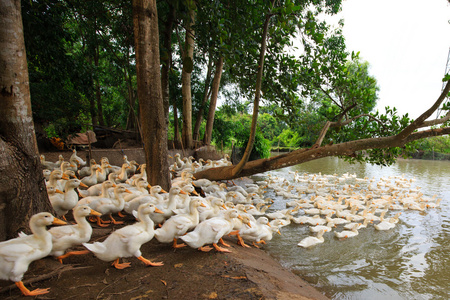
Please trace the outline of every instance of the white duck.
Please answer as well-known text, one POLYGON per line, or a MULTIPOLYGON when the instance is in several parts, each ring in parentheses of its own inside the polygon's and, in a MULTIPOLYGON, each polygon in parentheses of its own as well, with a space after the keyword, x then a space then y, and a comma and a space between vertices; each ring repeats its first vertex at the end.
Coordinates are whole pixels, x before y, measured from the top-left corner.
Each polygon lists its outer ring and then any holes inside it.
POLYGON ((98 174, 102 171, 99 165, 96 164, 96 165, 91 166, 91 175, 84 177, 81 180, 83 183, 89 187, 97 184, 98 183, 99 183, 97 179, 97 174, 98 174))
POLYGON ((146 189, 149 188, 151 188, 151 186, 146 180, 142 179, 138 181, 136 181, 136 187, 132 187, 128 189, 132 192, 130 195, 127 195, 124 197, 126 202, 128 202, 139 196, 144 195, 148 195, 149 193, 150 192, 146 189))
POLYGON ((142 195, 135 198, 130 201, 125 203, 124 210, 126 212, 130 214, 132 214, 133 210, 137 210, 140 205, 146 203, 151 203, 155 205, 161 205, 164 203, 164 199, 162 195, 158 193, 162 191, 162 190, 161 186, 157 185, 153 186, 152 186, 150 190, 150 194, 146 195, 142 195))
POLYGON ((185 244, 177 244, 177 239, 188 231, 196 227, 199 223, 199 213, 197 209, 198 207, 203 205, 200 199, 194 199, 190 201, 188 214, 183 214, 175 215, 169 218, 162 226, 162 227, 155 230, 155 236, 158 241, 162 243, 168 243, 173 242, 173 248, 180 248, 186 246, 185 244))
POLYGON ((261 243, 265 244, 272 239, 274 230, 276 233, 279 229, 276 227, 272 227, 269 222, 268 218, 264 217, 260 217, 255 221, 250 222, 250 226, 243 226, 240 230, 240 236, 245 240, 251 242, 255 247, 260 248, 256 245, 261 243))
POLYGON ((65 254, 63 253, 68 249, 76 245, 79 245, 90 240, 92 233, 92 227, 86 219, 87 216, 91 215, 100 216, 101 214, 93 210, 85 204, 74 208, 73 210, 73 214, 76 224, 74 225, 69 225, 53 227, 49 230, 52 236, 52 250, 50 255, 55 256, 62 264, 62 260, 72 255, 77 255, 86 254, 88 250, 80 251, 72 251, 65 254))
POLYGON ((248 213, 254 216, 259 216, 264 215, 266 210, 270 207, 270 205, 266 206, 265 207, 265 203, 261 202, 260 202, 255 205, 257 206, 250 205, 252 206, 246 207, 247 213, 248 213))
POLYGON ((118 174, 116 181, 123 183, 128 179, 128 175, 130 168, 131 168, 129 163, 123 163, 120 172, 116 172, 117 176, 118 174))
POLYGON ((104 161, 102 161, 102 163, 100 165, 100 171, 98 172, 96 172, 97 179, 97 183, 101 183, 104 182, 107 178, 109 168, 110 169, 112 169, 112 167, 108 162, 104 161))
POLYGON ((297 245, 304 248, 308 248, 310 247, 324 242, 323 233, 324 235, 324 230, 320 230, 317 235, 318 236, 311 236, 307 237, 300 241, 297 245))
POLYGON ((80 186, 86 186, 78 179, 71 179, 66 181, 64 195, 61 197, 56 197, 50 198, 51 203, 53 208, 58 216, 65 218, 64 215, 68 213, 68 211, 72 209, 77 205, 79 197, 75 189, 80 186))
MULTIPOLYGON (((211 201, 211 204, 208 210, 206 208, 202 210, 199 216, 200 222, 204 221, 204 220, 212 218, 220 215, 221 209, 222 208, 226 210, 227 209, 224 203, 223 199, 214 197, 211 201)), ((203 206, 206 207, 206 205, 203 206)))
POLYGON ((351 231, 343 230, 345 231, 337 232, 335 231, 334 233, 337 238, 341 239, 345 239, 351 237, 357 236, 359 233, 357 229, 359 225, 360 224, 355 224, 352 229, 351 231))
POLYGON ((79 167, 84 167, 86 165, 86 161, 82 159, 82 158, 77 155, 77 153, 76 149, 73 149, 73 152, 69 160, 69 161, 73 161, 77 163, 77 164, 81 166, 79 167))
POLYGON ((119 258, 134 256, 149 266, 161 266, 164 264, 160 262, 153 262, 143 257, 140 248, 143 244, 149 242, 154 236, 154 223, 149 216, 150 213, 157 212, 158 214, 159 210, 152 204, 146 203, 139 207, 137 217, 139 221, 135 224, 126 226, 119 229, 110 234, 104 242, 96 242, 92 244, 86 243, 82 243, 86 248, 95 254, 95 256, 104 261, 114 261, 112 265, 118 269, 122 269, 130 267, 130 263, 119 263, 119 258))
MULTIPOLYGON (((104 215, 108 214, 113 224, 123 224, 123 221, 116 221, 112 216, 113 213, 117 213, 123 210, 125 203, 123 193, 130 193, 128 189, 124 185, 120 184, 115 187, 114 190, 115 198, 99 198, 92 201, 88 203, 79 202, 79 205, 85 204, 94 210, 104 215)), ((110 223, 110 221, 106 221, 102 220, 100 216, 96 216, 97 220, 97 225, 104 227, 109 226, 104 223, 110 223)))
POLYGON ((82 178, 91 175, 91 166, 96 164, 96 163, 95 159, 91 159, 90 162, 89 166, 82 167, 82 168, 78 170, 78 174, 80 178, 82 178))
POLYGON ((38 289, 31 291, 26 288, 22 281, 23 275, 28 269, 29 263, 47 256, 50 252, 52 248, 52 235, 46 230, 46 226, 53 224, 57 224, 62 225, 66 223, 52 216, 50 213, 42 212, 32 216, 29 223, 32 234, 8 240, 0 243, 0 279, 13 281, 25 296, 34 296, 49 293, 48 289, 38 289))
POLYGON ((344 225, 344 229, 352 230, 352 229, 355 224, 359 225, 357 227, 358 230, 364 228, 366 228, 370 220, 365 218, 363 223, 349 223, 344 225))
POLYGON ((334 227, 337 227, 332 223, 328 223, 325 225, 321 225, 311 226, 309 227, 310 231, 314 233, 318 233, 321 229, 322 230, 325 232, 331 232, 334 227))
POLYGON ((86 190, 82 190, 78 189, 78 192, 80 196, 85 198, 88 197, 106 197, 111 198, 112 195, 113 197, 113 192, 110 196, 109 189, 114 187, 116 186, 112 181, 108 180, 90 187, 86 190))
POLYGON ((220 252, 231 252, 228 250, 220 247, 216 244, 220 241, 224 246, 229 246, 223 242, 222 237, 230 233, 233 229, 232 219, 239 217, 237 210, 233 209, 229 209, 224 215, 224 217, 215 217, 204 221, 198 224, 194 230, 190 232, 185 235, 180 237, 187 244, 192 248, 196 248, 202 251, 207 252, 213 249, 208 246, 203 246, 207 244, 212 244, 215 249, 220 252))
POLYGON ((380 221, 382 221, 379 223, 374 225, 375 229, 379 230, 380 231, 389 230, 394 228, 395 226, 395 219, 391 218, 390 220, 384 220, 384 217, 381 217, 380 221))
POLYGON ((179 193, 184 194, 186 193, 180 189, 182 188, 176 187, 172 187, 169 192, 169 199, 167 203, 164 203, 156 205, 163 213, 161 214, 151 213, 150 216, 152 219, 156 224, 160 224, 162 223, 167 219, 174 215, 174 211, 172 210, 176 209, 177 202, 176 197, 179 193))
POLYGON ((60 167, 60 162, 58 165, 58 162, 51 162, 46 160, 44 155, 40 155, 40 162, 42 166, 46 169, 53 170, 60 167))

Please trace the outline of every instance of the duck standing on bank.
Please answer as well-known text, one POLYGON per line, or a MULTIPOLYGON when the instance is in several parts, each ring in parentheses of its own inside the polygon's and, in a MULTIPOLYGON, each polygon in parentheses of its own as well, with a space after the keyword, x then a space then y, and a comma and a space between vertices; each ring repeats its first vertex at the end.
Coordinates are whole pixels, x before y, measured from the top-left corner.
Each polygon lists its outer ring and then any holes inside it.
POLYGON ((78 255, 87 254, 88 250, 80 251, 72 251, 65 254, 63 253, 68 249, 76 245, 79 245, 90 240, 92 233, 92 227, 86 219, 88 215, 100 216, 101 214, 93 210, 88 205, 83 205, 73 208, 73 214, 76 224, 74 225, 69 225, 54 227, 49 230, 52 236, 52 250, 50 255, 55 256, 61 264, 63 259, 73 255, 78 255))
POLYGON ((43 212, 32 216, 29 223, 32 234, 23 236, 5 241, 0 243, 0 279, 14 281, 16 285, 25 296, 34 296, 49 293, 48 288, 44 289, 36 289, 32 291, 28 290, 24 285, 22 281, 23 275, 28 269, 29 264, 34 261, 42 258, 48 256, 52 249, 52 235, 46 230, 46 226, 54 224, 59 225, 67 224, 51 215, 51 213, 43 212))
POLYGON ((208 246, 203 246, 207 244, 212 244, 215 249, 220 252, 231 252, 228 250, 220 247, 216 244, 220 241, 224 246, 230 246, 223 242, 222 237, 230 233, 233 229, 233 219, 239 217, 238 213, 236 209, 230 209, 225 212, 223 217, 215 217, 204 221, 198 224, 194 230, 190 232, 185 235, 180 237, 187 244, 192 248, 196 248, 202 251, 207 252, 213 249, 208 246))
POLYGON ((143 257, 139 247, 150 241, 154 236, 154 224, 149 215, 151 213, 163 213, 152 204, 148 203, 144 203, 139 207, 137 215, 138 222, 134 224, 123 227, 115 231, 107 237, 105 241, 101 242, 96 242, 92 244, 86 243, 82 243, 86 248, 95 254, 95 256, 104 261, 114 261, 112 265, 118 269, 122 269, 130 267, 130 263, 119 263, 119 258, 134 256, 143 262, 148 266, 162 266, 163 262, 153 262, 143 257))

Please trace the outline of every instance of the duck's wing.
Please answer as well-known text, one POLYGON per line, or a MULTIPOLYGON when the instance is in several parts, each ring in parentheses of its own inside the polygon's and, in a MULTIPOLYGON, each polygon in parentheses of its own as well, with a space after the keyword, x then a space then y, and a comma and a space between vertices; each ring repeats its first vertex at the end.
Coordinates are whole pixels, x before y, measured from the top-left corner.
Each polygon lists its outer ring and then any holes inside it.
POLYGON ((34 239, 32 235, 29 236, 21 237, 9 240, 0 244, 0 255, 7 261, 14 261, 20 257, 31 256, 40 250, 39 246, 34 239))
POLYGON ((80 235, 76 225, 67 225, 69 226, 64 226, 54 227, 50 229, 49 230, 49 231, 52 235, 53 239, 60 239, 66 237, 72 237, 80 235))

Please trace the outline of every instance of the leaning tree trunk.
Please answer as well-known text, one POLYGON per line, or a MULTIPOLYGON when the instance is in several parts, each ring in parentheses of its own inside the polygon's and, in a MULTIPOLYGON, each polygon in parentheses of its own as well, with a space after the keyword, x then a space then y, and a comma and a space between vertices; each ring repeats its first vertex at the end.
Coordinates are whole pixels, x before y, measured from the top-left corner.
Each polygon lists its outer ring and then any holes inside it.
MULTIPOLYGON (((251 122, 250 136, 245 150, 243 156, 240 161, 237 165, 233 167, 232 172, 233 176, 238 176, 248 161, 255 141, 257 121, 259 110, 260 95, 262 83, 263 71, 267 39, 269 22, 272 14, 268 14, 265 19, 261 43, 261 47, 259 60, 258 67, 258 71, 256 80, 255 95, 253 107, 252 124, 251 122)), ((273 0, 272 7, 275 1, 273 0)))
MULTIPOLYGON (((183 121, 182 134, 182 138, 185 148, 189 149, 193 149, 192 117, 192 106, 191 83, 191 73, 193 69, 193 61, 194 39, 195 33, 193 27, 195 23, 195 12, 193 8, 189 6, 189 13, 188 17, 186 21, 186 37, 183 61, 182 80, 182 96, 183 100, 182 117, 183 121)), ((193 2, 189 1, 188 0, 188 4, 193 5, 193 2)))
POLYGON ((220 57, 216 63, 216 69, 213 81, 212 88, 212 92, 208 115, 207 119, 206 126, 204 141, 206 145, 209 145, 211 142, 212 133, 215 113, 218 95, 220 84, 223 67, 223 57, 220 57))
MULTIPOLYGON (((203 171, 195 173, 194 177, 198 179, 206 178, 213 181, 226 180, 230 180, 239 177, 247 176, 287 167, 330 156, 343 156, 354 157, 358 151, 373 149, 383 149, 395 147, 402 147, 413 141, 429 137, 446 135, 450 134, 450 127, 435 128, 419 131, 417 129, 444 124, 450 119, 450 113, 443 118, 427 121, 425 120, 439 108, 450 92, 450 81, 449 81, 440 96, 430 108, 400 132, 386 137, 369 138, 322 146, 320 142, 316 142, 314 146, 308 149, 301 149, 288 153, 265 159, 254 160, 246 163, 239 174, 233 172, 234 166, 213 168, 203 171)), ((322 140, 331 123, 328 121, 317 140, 322 140)), ((331 125, 337 126, 342 124, 335 123, 331 125)))
POLYGON ((34 130, 32 116, 28 74, 21 13, 21 5, 20 0, 5 0, 0 2, 0 111, 2 115, 0 119, 0 240, 15 237, 16 233, 27 228, 29 219, 33 214, 43 211, 53 211, 47 196, 34 130))
POLYGON ((168 166, 167 129, 165 122, 164 111, 160 75, 159 39, 157 10, 156 5, 156 0, 133 0, 133 11, 134 33, 136 49, 136 61, 138 92, 141 126, 146 159, 148 180, 151 185, 160 185, 167 190, 170 184, 169 170, 168 166))

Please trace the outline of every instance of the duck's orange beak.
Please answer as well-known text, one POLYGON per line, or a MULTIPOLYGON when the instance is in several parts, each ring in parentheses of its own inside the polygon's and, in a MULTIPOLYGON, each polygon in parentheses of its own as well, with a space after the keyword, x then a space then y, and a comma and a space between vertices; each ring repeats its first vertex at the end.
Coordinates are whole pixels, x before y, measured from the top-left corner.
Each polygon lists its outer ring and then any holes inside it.
POLYGON ((85 184, 81 182, 80 183, 79 187, 80 186, 87 188, 89 187, 85 184))
POLYGON ((92 209, 91 208, 90 214, 96 216, 101 216, 102 214, 92 209))
POLYGON ((155 213, 159 213, 164 214, 162 213, 164 212, 159 209, 155 207, 155 213))
POLYGON ((60 191, 62 190, 56 189, 55 190, 56 193, 64 194, 64 192, 60 191))
POLYGON ((226 208, 225 204, 223 204, 222 207, 223 208, 226 210, 227 210, 227 206, 226 208))
POLYGON ((187 193, 181 190, 180 193, 180 194, 184 194, 187 195, 187 193))
POLYGON ((68 224, 66 222, 61 220, 57 218, 54 218, 53 222, 51 223, 54 225, 64 225, 68 224))

